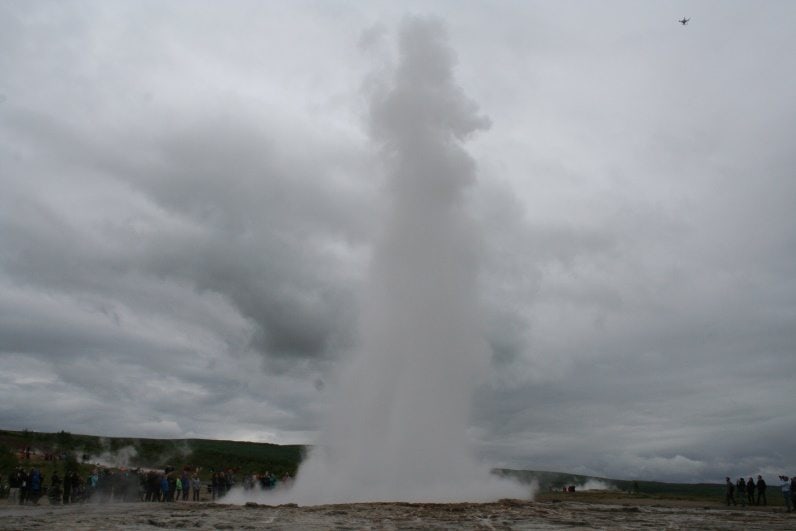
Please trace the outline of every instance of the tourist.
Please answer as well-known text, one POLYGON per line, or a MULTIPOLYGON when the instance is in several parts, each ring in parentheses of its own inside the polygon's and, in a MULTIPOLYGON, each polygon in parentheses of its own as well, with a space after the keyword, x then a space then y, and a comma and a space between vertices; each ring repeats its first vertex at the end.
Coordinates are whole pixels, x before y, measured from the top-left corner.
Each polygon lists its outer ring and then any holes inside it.
POLYGON ((174 480, 174 486, 175 484, 174 493, 174 500, 172 501, 180 501, 182 497, 182 493, 183 489, 182 481, 180 477, 176 477, 174 480))
POLYGON ((181 479, 182 485, 182 500, 187 502, 191 488, 190 476, 187 470, 183 470, 181 479))
POLYGON ((169 473, 167 477, 168 484, 169 488, 168 493, 168 501, 172 502, 174 499, 176 488, 176 479, 174 473, 169 473))
POLYGON ((168 479, 164 473, 160 480, 160 502, 164 502, 168 501, 169 491, 169 483, 168 479))
POLYGON ((765 480, 763 479, 761 475, 758 475, 758 479, 756 484, 757 490, 757 505, 760 505, 761 499, 763 500, 763 505, 767 505, 766 491, 767 487, 765 480))
POLYGON ((791 477, 790 488, 792 507, 796 510, 796 476, 792 476, 794 477, 791 477))
POLYGON ((779 476, 782 496, 787 512, 791 512, 792 508, 791 489, 790 482, 788 476, 781 475, 783 476, 779 476))
POLYGON ((56 471, 54 471, 51 480, 51 492, 48 493, 48 496, 52 504, 60 504, 61 498, 61 485, 62 483, 60 477, 56 471))
POLYGON ((145 481, 146 481, 145 494, 145 501, 156 502, 154 501, 159 501, 160 495, 160 480, 157 473, 154 471, 150 470, 147 474, 145 481))
POLYGON ((28 497, 29 485, 28 474, 23 471, 25 470, 20 470, 20 479, 19 500, 19 504, 22 505, 26 504, 28 497))
POLYGON ((200 501, 201 482, 197 474, 194 474, 191 480, 191 486, 193 497, 193 501, 200 501))
POLYGON ((746 491, 745 493, 746 484, 743 478, 739 478, 736 483, 736 487, 738 492, 738 497, 741 503, 741 506, 744 507, 746 506, 746 491))
POLYGON ((98 469, 94 469, 87 479, 87 491, 85 495, 86 499, 92 499, 97 489, 99 482, 99 473, 98 469))
POLYGON ((73 478, 73 471, 68 471, 65 475, 63 485, 63 496, 62 500, 65 505, 70 503, 72 494, 73 478))
POLYGON ((20 498, 20 490, 22 482, 22 476, 21 472, 19 468, 18 468, 12 472, 9 477, 9 499, 11 503, 19 502, 20 498))
POLYGON ((37 468, 33 468, 30 472, 28 480, 29 491, 28 495, 29 499, 33 500, 34 505, 38 505, 39 499, 41 495, 42 479, 40 472, 37 468))
POLYGON ((750 476, 746 484, 746 490, 747 494, 748 502, 750 506, 755 504, 755 483, 753 477, 750 476))
POLYGON ((734 496, 735 485, 734 485, 729 477, 726 477, 726 503, 728 507, 732 501, 732 505, 737 505, 734 496))

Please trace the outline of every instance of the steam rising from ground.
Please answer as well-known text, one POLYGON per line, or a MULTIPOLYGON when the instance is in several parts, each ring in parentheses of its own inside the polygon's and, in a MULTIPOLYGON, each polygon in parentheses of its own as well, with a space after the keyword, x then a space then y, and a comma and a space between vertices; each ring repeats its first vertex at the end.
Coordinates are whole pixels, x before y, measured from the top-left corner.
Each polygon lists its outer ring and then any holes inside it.
POLYGON ((614 490, 617 488, 609 483, 601 480, 595 479, 589 479, 581 485, 576 485, 576 490, 581 491, 593 491, 614 490))
POLYGON ((387 176, 387 190, 391 205, 384 216, 383 235, 374 252, 368 296, 361 322, 362 350, 345 369, 332 393, 331 416, 319 444, 301 468, 289 500, 304 504, 362 501, 470 501, 529 496, 528 488, 491 475, 488 467, 475 462, 466 441, 470 401, 476 377, 487 367, 487 347, 482 333, 476 289, 478 270, 478 236, 464 209, 465 190, 475 181, 475 164, 461 145, 469 135, 490 125, 487 118, 477 114, 477 107, 453 81, 454 57, 439 21, 408 17, 400 27, 398 64, 385 83, 375 90, 370 102, 371 139, 378 146, 387 176))
POLYGON ((133 446, 128 445, 115 451, 109 450, 103 452, 97 455, 91 455, 88 462, 105 467, 120 468, 122 467, 127 468, 131 467, 131 464, 138 455, 137 449, 133 446))

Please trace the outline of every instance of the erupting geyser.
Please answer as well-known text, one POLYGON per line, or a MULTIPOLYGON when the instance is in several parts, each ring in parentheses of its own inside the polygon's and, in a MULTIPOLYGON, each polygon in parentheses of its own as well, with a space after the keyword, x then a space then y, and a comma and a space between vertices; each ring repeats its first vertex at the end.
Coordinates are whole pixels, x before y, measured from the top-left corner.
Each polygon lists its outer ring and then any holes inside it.
POLYGON ((488 358, 478 307, 478 233, 464 209, 464 192, 475 181, 475 165, 461 144, 473 132, 489 127, 488 119, 477 114, 477 107, 453 81, 454 57, 446 42, 441 22, 408 17, 401 26, 398 63, 386 85, 372 97, 370 111, 371 138, 379 149, 387 175, 391 206, 385 214, 382 236, 375 248, 361 326, 361 350, 344 371, 332 392, 331 413, 319 443, 303 465, 288 498, 301 504, 366 501, 469 501, 528 496, 526 488, 496 477, 472 456, 466 437, 471 396, 477 375, 487 368, 488 358))

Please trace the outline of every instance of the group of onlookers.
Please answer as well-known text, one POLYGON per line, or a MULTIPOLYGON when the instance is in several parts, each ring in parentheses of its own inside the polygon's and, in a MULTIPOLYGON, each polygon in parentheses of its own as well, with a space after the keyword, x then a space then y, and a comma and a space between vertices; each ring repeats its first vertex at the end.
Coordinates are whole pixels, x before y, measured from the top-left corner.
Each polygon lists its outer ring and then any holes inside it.
POLYGON ((77 503, 92 499, 99 501, 132 501, 137 498, 138 488, 138 475, 124 471, 115 472, 107 469, 96 469, 84 479, 75 471, 67 471, 62 479, 57 471, 53 472, 48 486, 43 473, 35 467, 26 472, 21 466, 10 473, 8 477, 8 498, 13 503, 38 505, 41 498, 45 495, 51 505, 77 503))
POLYGON ((767 485, 761 475, 758 475, 757 483, 751 475, 746 481, 742 476, 734 484, 728 476, 726 479, 726 501, 727 505, 737 505, 735 497, 736 490, 742 506, 748 505, 767 505, 767 499, 766 495, 767 485))
MULTIPOLYGON (((761 475, 757 475, 757 482, 750 476, 747 481, 740 477, 734 484, 728 476, 726 479, 726 505, 738 505, 735 497, 736 492, 742 506, 751 505, 767 505, 767 500, 766 496, 767 484, 761 475)), ((780 489, 787 512, 791 512, 796 506, 796 476, 789 478, 787 476, 779 475, 780 485, 780 489)))
POLYGON ((46 486, 45 478, 39 469, 35 467, 26 472, 23 468, 18 467, 8 475, 7 481, 9 498, 12 502, 22 504, 38 504, 42 496, 46 493, 51 503, 62 503, 66 504, 81 500, 84 495, 84 483, 77 473, 67 472, 63 480, 56 472, 52 475, 50 486, 46 486))
POLYGON ((141 477, 141 482, 143 485, 143 501, 162 501, 160 502, 188 501, 189 497, 192 501, 199 501, 202 485, 198 475, 195 471, 192 473, 187 469, 179 473, 173 471, 161 473, 154 471, 150 471, 141 477))
MULTIPOLYGON (((46 496, 50 504, 65 504, 89 501, 105 502, 154 501, 166 502, 189 501, 200 501, 203 484, 196 470, 187 468, 179 472, 170 467, 160 470, 120 470, 96 467, 84 478, 74 471, 67 471, 63 479, 54 471, 48 487, 39 468, 33 467, 28 472, 19 467, 8 476, 8 495, 12 503, 27 504, 38 504, 42 496, 46 496)), ((220 499, 237 483, 233 470, 213 471, 210 483, 205 485, 212 500, 220 499)), ((244 476, 243 485, 245 489, 258 488, 266 490, 276 487, 277 482, 276 475, 266 471, 265 473, 244 476)), ((281 481, 286 482, 293 478, 286 474, 281 481)), ((0 487, 5 482, 0 477, 0 487)))

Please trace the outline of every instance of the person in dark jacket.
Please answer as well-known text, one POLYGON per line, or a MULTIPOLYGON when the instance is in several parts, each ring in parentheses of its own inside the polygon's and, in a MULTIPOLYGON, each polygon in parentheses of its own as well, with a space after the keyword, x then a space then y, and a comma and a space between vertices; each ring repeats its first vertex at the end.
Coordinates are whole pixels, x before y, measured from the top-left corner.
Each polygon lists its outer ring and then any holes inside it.
POLYGON ((755 504, 755 483, 753 477, 750 476, 746 484, 746 490, 747 494, 748 502, 750 506, 755 504))
POLYGON ((63 495, 62 499, 64 504, 69 504, 71 501, 73 481, 73 472, 71 471, 66 472, 63 484, 63 495))
POLYGON ((20 498, 20 491, 22 483, 22 474, 19 468, 18 468, 9 475, 9 499, 11 503, 19 502, 20 498))
POLYGON ((29 491, 29 497, 35 505, 38 505, 39 499, 41 495, 42 482, 42 478, 40 473, 37 468, 33 468, 30 472, 28 479, 29 491))
POLYGON ((49 499, 51 503, 56 505, 61 503, 61 486, 62 482, 60 477, 56 471, 54 471, 51 480, 51 490, 48 494, 49 499))
POLYGON ((735 486, 729 477, 726 477, 726 503, 728 507, 731 502, 734 507, 737 503, 734 497, 735 486))
POLYGON ((767 505, 766 490, 767 486, 765 481, 760 474, 758 476, 758 480, 756 485, 757 489, 757 505, 760 505, 762 498, 763 502, 763 505, 767 505))
POLYGON ((738 496, 738 500, 740 501, 742 507, 746 506, 747 499, 746 492, 746 482, 742 477, 737 480, 736 485, 737 492, 738 496))
POLYGON ((176 485, 176 477, 172 472, 167 476, 168 486, 168 492, 167 501, 171 502, 175 501, 176 485))
POLYGON ((187 502, 189 495, 191 483, 190 482, 190 477, 187 470, 183 470, 181 477, 182 489, 182 500, 187 502))
POLYGON ((791 478, 790 485, 791 501, 791 505, 796 509, 796 476, 792 476, 791 478))

